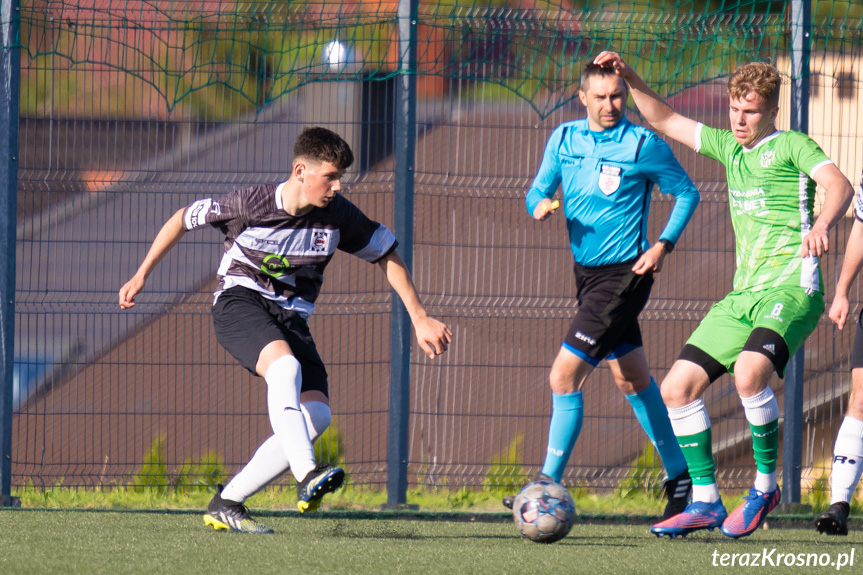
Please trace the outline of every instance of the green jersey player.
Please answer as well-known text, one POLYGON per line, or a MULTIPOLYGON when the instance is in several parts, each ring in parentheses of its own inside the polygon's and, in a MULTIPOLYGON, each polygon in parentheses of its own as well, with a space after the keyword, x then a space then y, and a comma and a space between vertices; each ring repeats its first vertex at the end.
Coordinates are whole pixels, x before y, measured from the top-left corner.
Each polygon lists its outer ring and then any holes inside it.
POLYGON ((685 455, 693 483, 693 499, 685 511, 652 527, 653 534, 675 536, 718 527, 726 535, 736 539, 754 533, 781 498, 775 475, 778 452, 778 405, 769 384, 775 371, 781 379, 789 357, 799 349, 816 325, 825 307, 818 258, 828 247, 828 231, 846 211, 854 194, 851 185, 815 142, 803 133, 778 131, 775 126, 781 80, 775 67, 762 63, 751 63, 734 70, 728 81, 730 130, 713 129, 676 113, 616 53, 604 52, 594 62, 613 66, 629 85, 634 101, 648 122, 658 131, 725 165, 731 215, 736 241, 736 270, 732 292, 714 305, 692 335, 661 385, 662 396, 668 408, 672 427, 685 455), (751 430, 757 472, 754 484, 742 505, 728 514, 721 500, 716 480, 710 421, 701 397, 711 383, 727 372, 732 374, 751 430), (818 220, 813 211, 816 183, 827 191, 818 220))

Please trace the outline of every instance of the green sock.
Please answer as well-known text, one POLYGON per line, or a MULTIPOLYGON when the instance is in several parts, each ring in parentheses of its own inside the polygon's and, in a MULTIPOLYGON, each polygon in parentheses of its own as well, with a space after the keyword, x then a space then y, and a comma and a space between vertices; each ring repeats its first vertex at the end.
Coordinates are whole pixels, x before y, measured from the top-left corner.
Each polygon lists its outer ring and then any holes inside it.
POLYGON ((752 435, 754 458, 756 462, 758 471, 767 474, 775 472, 779 446, 778 419, 763 425, 755 425, 750 423, 750 427, 752 435))
POLYGON ((712 428, 709 427, 705 430, 689 436, 678 436, 677 440, 683 452, 693 484, 698 485, 708 485, 716 483, 715 470, 715 464, 712 453, 712 428))

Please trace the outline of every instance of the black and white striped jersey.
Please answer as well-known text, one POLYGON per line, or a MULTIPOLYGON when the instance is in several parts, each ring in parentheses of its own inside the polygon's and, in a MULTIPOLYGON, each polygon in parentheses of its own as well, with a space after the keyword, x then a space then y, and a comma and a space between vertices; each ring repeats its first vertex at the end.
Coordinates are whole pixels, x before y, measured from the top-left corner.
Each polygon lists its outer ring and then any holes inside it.
POLYGON ((225 235, 224 252, 218 271, 220 281, 215 295, 214 302, 222 291, 235 286, 242 286, 259 292, 264 296, 307 317, 313 310, 322 285, 324 270, 337 248, 374 263, 396 248, 397 240, 385 226, 371 220, 351 202, 339 194, 324 208, 314 208, 303 216, 293 216, 284 211, 281 199, 281 184, 264 184, 234 191, 216 199, 210 198, 198 200, 184 209, 183 218, 184 229, 191 230, 209 225, 218 229, 225 235))

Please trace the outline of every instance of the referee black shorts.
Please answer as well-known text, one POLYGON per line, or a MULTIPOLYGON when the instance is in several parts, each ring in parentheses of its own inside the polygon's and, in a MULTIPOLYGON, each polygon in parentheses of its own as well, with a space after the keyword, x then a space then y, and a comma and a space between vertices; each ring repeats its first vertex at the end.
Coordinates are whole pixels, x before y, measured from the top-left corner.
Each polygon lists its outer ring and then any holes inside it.
POLYGON ((261 351, 272 341, 285 341, 300 364, 302 376, 301 392, 318 390, 328 397, 328 382, 327 373, 305 319, 296 312, 287 310, 253 290, 238 286, 222 291, 212 309, 213 320, 217 341, 246 369, 257 375, 255 368, 261 351))
POLYGON ((575 264, 574 268, 578 293, 576 315, 571 324, 564 340, 563 346, 595 366, 615 351, 614 358, 642 345, 642 337, 637 319, 648 300, 654 280, 652 272, 640 276, 632 271, 635 260, 624 263, 595 267, 586 267, 575 264))

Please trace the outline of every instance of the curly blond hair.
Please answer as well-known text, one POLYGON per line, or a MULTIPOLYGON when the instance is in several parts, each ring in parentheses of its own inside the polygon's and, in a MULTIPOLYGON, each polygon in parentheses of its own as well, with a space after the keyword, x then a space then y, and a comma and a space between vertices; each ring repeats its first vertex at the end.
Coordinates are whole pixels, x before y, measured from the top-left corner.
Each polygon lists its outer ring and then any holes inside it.
POLYGON ((772 106, 778 106, 779 100, 781 78, 775 66, 761 62, 753 62, 737 68, 728 79, 727 90, 729 98, 743 100, 752 92, 756 93, 766 102, 772 106))

